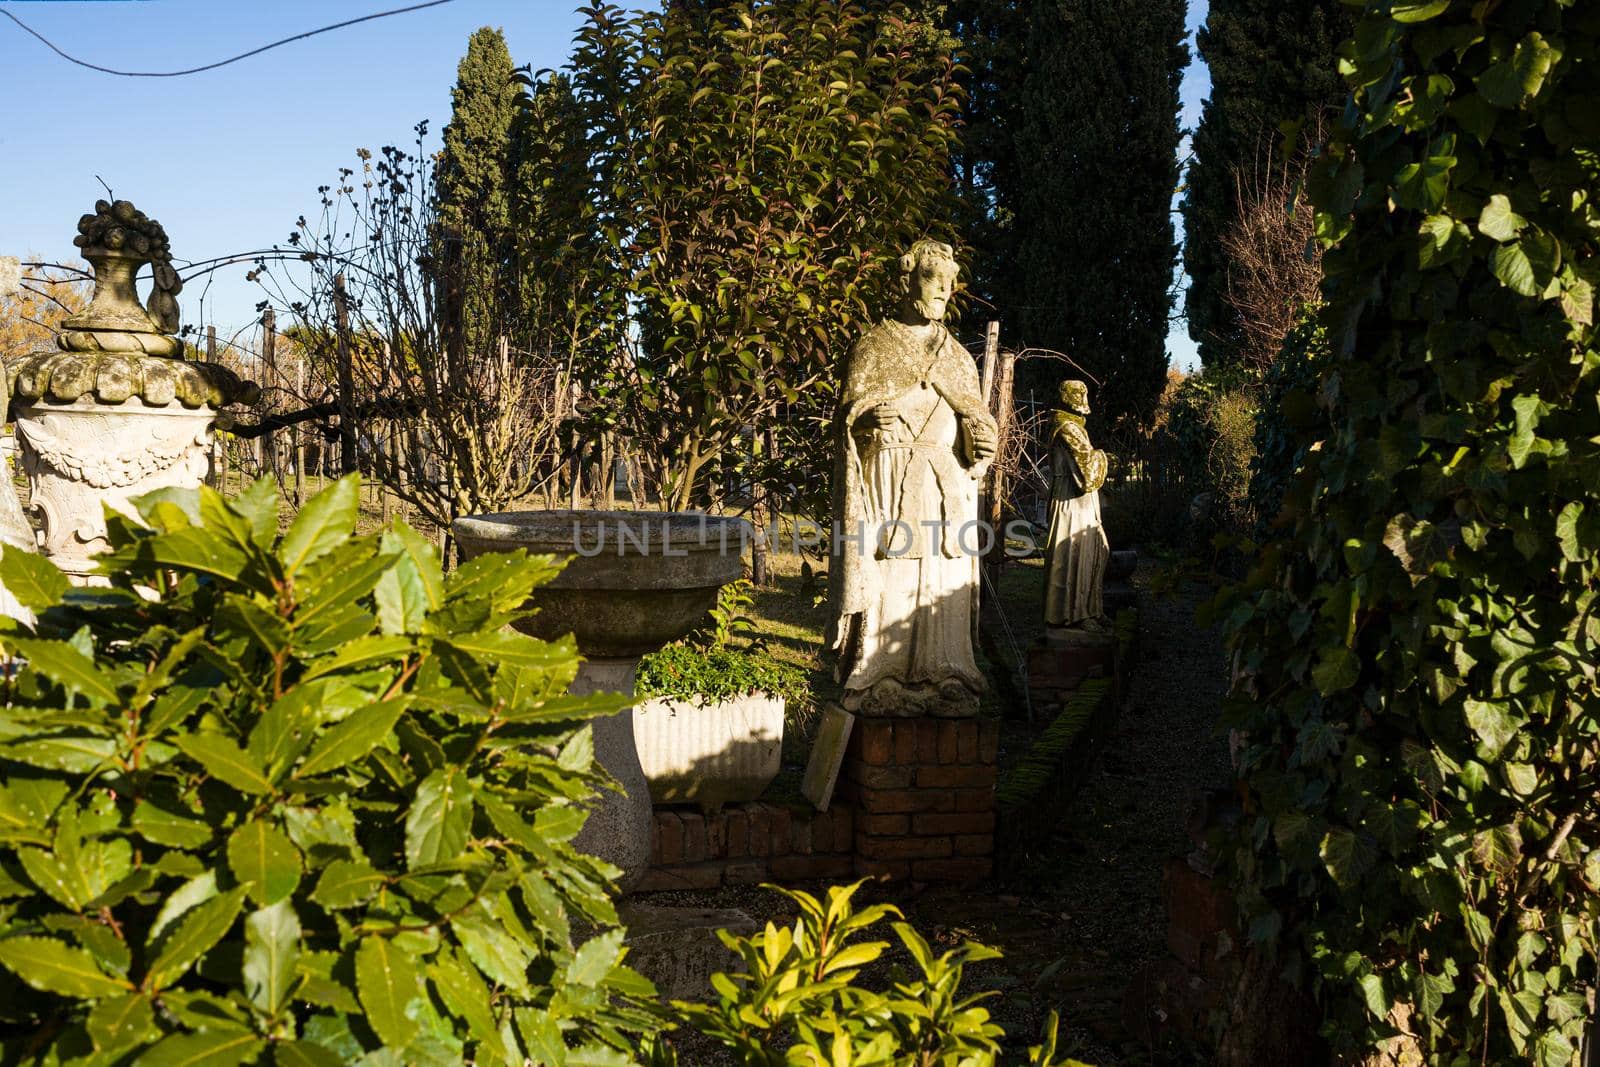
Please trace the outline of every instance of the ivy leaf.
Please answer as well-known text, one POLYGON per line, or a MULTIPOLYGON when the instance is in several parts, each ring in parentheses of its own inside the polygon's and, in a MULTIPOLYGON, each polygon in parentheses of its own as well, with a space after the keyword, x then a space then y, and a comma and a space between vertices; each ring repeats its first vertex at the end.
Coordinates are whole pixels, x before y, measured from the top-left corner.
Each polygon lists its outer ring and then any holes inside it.
POLYGON ((1497 193, 1491 196, 1482 209, 1478 223, 1478 231, 1485 236, 1502 243, 1514 240, 1527 224, 1527 220, 1512 210, 1509 199, 1506 195, 1497 193))
POLYGON ((254 1005, 269 1015, 276 1015, 285 1003, 297 980, 296 967, 298 961, 301 926, 291 901, 284 899, 249 916, 245 923, 245 947, 242 966, 242 976, 246 995, 254 1005))
POLYGON ((1359 659, 1355 652, 1341 645, 1323 650, 1312 670, 1312 679, 1319 693, 1326 696, 1350 687, 1358 681, 1360 666, 1359 659))
POLYGON ((1468 724, 1478 735, 1490 759, 1496 758, 1509 742, 1514 738, 1521 723, 1509 710, 1504 703, 1469 698, 1464 703, 1464 712, 1468 724))
POLYGON ((1580 523, 1585 507, 1581 501, 1571 501, 1565 505, 1556 520, 1555 529, 1563 558, 1569 562, 1579 562, 1588 558, 1591 553, 1585 549, 1580 536, 1580 523))
POLYGON ((1364 874, 1371 869, 1375 859, 1374 850, 1369 842, 1350 830, 1342 828, 1333 828, 1326 833, 1319 847, 1319 854, 1329 874, 1341 889, 1348 890, 1356 886, 1364 874))
POLYGON ((1368 974, 1361 977, 1357 983, 1368 1011, 1377 1018, 1386 1019, 1393 1006, 1381 976, 1376 974, 1368 974))
POLYGON ((1452 0, 1395 0, 1390 10, 1390 17, 1401 23, 1413 23, 1425 21, 1433 18, 1447 10, 1452 0))
POLYGON ((1530 297, 1539 296, 1540 289, 1536 280, 1533 267, 1519 240, 1496 246, 1490 257, 1491 272, 1504 285, 1520 295, 1530 297))
POLYGON ((132 985, 104 973, 90 953, 52 938, 21 935, 0 941, 0 963, 35 989, 65 997, 96 999, 129 993, 132 985))
POLYGON ((457 856, 469 839, 473 804, 473 789, 459 769, 448 767, 434 771, 419 784, 405 823, 407 863, 413 869, 457 856))
POLYGON ((355 967, 358 996, 366 1014, 366 1020, 385 1045, 394 1049, 403 1049, 418 1032, 418 1024, 407 1012, 407 1006, 420 992, 417 973, 410 955, 383 937, 369 936, 363 940, 356 954, 355 967))
POLYGON ((1576 278, 1563 288, 1560 298, 1561 307, 1564 315, 1573 323, 1582 326, 1593 326, 1595 295, 1593 287, 1587 279, 1576 278))
POLYGON ((1497 875, 1509 875, 1515 871, 1520 861, 1522 848, 1522 837, 1514 824, 1481 831, 1473 836, 1472 855, 1482 867, 1497 875))
POLYGON ((1490 66, 1475 80, 1479 91, 1489 102, 1500 108, 1513 109, 1522 107, 1526 101, 1538 94, 1560 53, 1536 31, 1530 33, 1519 42, 1511 56, 1490 66))
POLYGON ((293 892, 301 877, 301 857, 291 840, 283 833, 260 820, 253 820, 234 831, 227 843, 228 864, 238 882, 248 890, 250 896, 264 906, 277 903, 293 892))

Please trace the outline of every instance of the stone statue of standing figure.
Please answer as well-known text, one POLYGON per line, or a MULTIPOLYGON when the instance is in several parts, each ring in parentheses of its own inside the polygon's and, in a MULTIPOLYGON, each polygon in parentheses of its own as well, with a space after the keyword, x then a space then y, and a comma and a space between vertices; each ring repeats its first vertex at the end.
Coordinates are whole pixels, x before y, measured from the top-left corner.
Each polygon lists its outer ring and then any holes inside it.
POLYGON ((1103 628, 1103 584, 1111 551, 1101 523, 1099 492, 1107 474, 1106 453, 1093 447, 1084 424, 1090 410, 1087 384, 1081 381, 1067 380, 1060 385, 1060 409, 1054 413, 1051 454, 1053 476, 1050 524, 1045 555, 1045 623, 1053 627, 1078 627, 1092 632, 1103 628))
POLYGON ((972 648, 982 533, 977 527, 977 486, 997 448, 998 430, 982 396, 975 362, 942 323, 959 271, 949 244, 921 239, 899 261, 901 299, 895 312, 870 328, 850 351, 836 422, 837 443, 831 596, 833 618, 830 639, 840 656, 837 672, 844 687, 843 707, 867 715, 975 715, 984 684, 972 648))

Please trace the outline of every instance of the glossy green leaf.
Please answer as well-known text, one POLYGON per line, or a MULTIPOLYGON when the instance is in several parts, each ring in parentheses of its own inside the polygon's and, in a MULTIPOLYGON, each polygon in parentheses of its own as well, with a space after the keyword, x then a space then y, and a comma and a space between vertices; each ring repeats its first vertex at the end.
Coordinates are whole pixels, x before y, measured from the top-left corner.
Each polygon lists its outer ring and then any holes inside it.
POLYGON ((324 869, 310 898, 330 909, 341 909, 355 907, 368 901, 387 883, 388 877, 365 862, 339 860, 331 863, 324 869))
POLYGON ((469 839, 473 806, 473 789, 458 769, 446 767, 433 772, 419 784, 405 822, 407 865, 413 869, 457 856, 469 839))
POLYGON ((254 820, 241 826, 230 835, 227 844, 228 864, 236 880, 247 889, 251 898, 263 906, 275 904, 293 892, 301 877, 301 856, 291 840, 281 831, 260 820, 254 820))
POLYGON ((400 697, 370 705, 355 712, 323 733, 296 769, 296 777, 309 777, 338 769, 364 756, 376 745, 390 736, 397 721, 408 705, 408 698, 400 697))
POLYGON ((245 889, 239 888, 206 900, 192 908, 176 924, 169 935, 156 947, 158 951, 149 967, 143 986, 150 992, 158 991, 171 985, 228 933, 237 917, 245 897, 245 889))
POLYGON ((296 983, 301 926, 291 901, 286 899, 252 913, 245 921, 245 946, 242 969, 245 994, 253 1005, 269 1015, 275 1015, 285 1004, 296 983))
POLYGON ((418 1032, 418 1025, 408 1012, 409 1003, 420 994, 417 972, 410 956, 383 937, 372 936, 362 940, 356 954, 355 969, 358 995, 366 1014, 366 1020, 385 1045, 395 1049, 404 1048, 418 1032))
POLYGON ((203 1030, 196 1033, 171 1035, 149 1049, 134 1062, 139 1067, 233 1067, 254 1061, 264 1049, 266 1043, 248 1031, 228 1030, 203 1030))
POLYGON ((263 767, 223 734, 199 734, 179 735, 173 739, 174 744, 203 767, 208 774, 244 792, 257 795, 267 795, 273 793, 273 786, 263 767))
POLYGON ((344 476, 309 500, 299 512, 280 542, 277 553, 286 575, 292 578, 303 568, 345 541, 354 530, 359 510, 359 475, 351 473, 344 476))
POLYGON ((20 936, 0 940, 0 963, 35 989, 67 997, 94 999, 117 996, 132 991, 130 983, 106 974, 89 953, 52 938, 28 936, 20 936))

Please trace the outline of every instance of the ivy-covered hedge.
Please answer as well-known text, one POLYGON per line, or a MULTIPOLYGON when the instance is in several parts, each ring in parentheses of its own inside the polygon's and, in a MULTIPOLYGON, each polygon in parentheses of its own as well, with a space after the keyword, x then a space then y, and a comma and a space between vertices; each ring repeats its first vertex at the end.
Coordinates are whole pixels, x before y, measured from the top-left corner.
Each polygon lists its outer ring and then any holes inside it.
POLYGON ((1229 719, 1248 739, 1242 754, 1248 804, 1237 856, 1251 938, 1315 984, 1335 1047, 1362 1055, 1401 1029, 1429 1063, 1572 1063, 1595 983, 1600 880, 1600 359, 1595 342, 1596 241, 1600 239, 1600 6, 1579 0, 1371 0, 1342 62, 1355 95, 1310 185, 1326 255, 1328 355, 1317 396, 1321 414, 1303 440, 1322 442, 1285 493, 1283 535, 1225 607, 1242 674, 1229 719))

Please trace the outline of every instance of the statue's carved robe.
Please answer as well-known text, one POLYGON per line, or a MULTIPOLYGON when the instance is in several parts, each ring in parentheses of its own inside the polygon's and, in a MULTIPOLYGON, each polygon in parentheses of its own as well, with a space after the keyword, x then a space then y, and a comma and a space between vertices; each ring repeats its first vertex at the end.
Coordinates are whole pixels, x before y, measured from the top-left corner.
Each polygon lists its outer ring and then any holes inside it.
POLYGON ((945 714, 974 709, 983 684, 972 650, 973 618, 977 603, 977 549, 984 543, 976 524, 977 482, 987 464, 975 462, 967 427, 974 419, 994 424, 982 399, 974 362, 940 323, 919 329, 890 319, 873 326, 852 348, 836 423, 838 458, 835 474, 835 544, 830 576, 833 610, 833 643, 840 653, 838 676, 845 686, 844 706, 871 712, 877 703, 902 711, 944 689, 945 714), (886 402, 900 415, 887 426, 870 426, 861 417, 886 402))
POLYGON ((1106 453, 1093 449, 1081 419, 1058 412, 1051 454, 1053 476, 1050 525, 1046 551, 1045 623, 1049 625, 1068 626, 1103 616, 1103 583, 1110 552, 1101 521, 1099 491, 1106 477, 1106 453))

